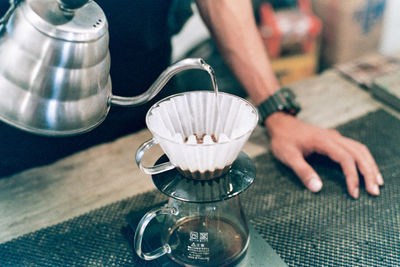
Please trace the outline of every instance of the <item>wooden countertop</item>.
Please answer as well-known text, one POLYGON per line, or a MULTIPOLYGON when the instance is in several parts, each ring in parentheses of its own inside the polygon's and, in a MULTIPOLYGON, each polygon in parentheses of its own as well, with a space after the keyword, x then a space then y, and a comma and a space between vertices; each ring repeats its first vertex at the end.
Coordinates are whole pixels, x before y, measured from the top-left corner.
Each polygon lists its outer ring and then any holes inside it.
MULTIPOLYGON (((58 223, 119 200, 154 189, 150 176, 144 174, 137 168, 134 158, 134 153, 140 144, 152 137, 148 130, 143 130, 134 134, 118 139, 113 142, 96 146, 58 161, 53 164, 38 168, 31 169, 0 180, 0 243, 5 242, 21 235, 58 223)), ((291 86, 298 96, 299 101, 303 108, 299 116, 303 120, 324 127, 333 127, 377 109, 382 105, 374 100, 367 92, 343 78, 332 69, 316 77, 299 82, 291 86)), ((258 126, 244 148, 244 152, 253 157, 266 152, 268 141, 263 129, 258 126)), ((153 163, 162 153, 159 149, 144 160, 149 164, 153 163)), ((398 115, 390 110, 392 114, 398 115)))

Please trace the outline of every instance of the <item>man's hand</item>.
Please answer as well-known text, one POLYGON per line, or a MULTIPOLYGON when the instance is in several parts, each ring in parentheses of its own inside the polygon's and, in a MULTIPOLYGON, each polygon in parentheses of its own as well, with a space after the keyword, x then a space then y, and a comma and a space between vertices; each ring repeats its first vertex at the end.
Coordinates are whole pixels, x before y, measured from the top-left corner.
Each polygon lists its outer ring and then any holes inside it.
POLYGON ((380 195, 379 186, 383 185, 383 179, 371 154, 366 146, 354 140, 345 137, 335 130, 325 129, 305 123, 292 116, 281 112, 277 112, 268 117, 265 122, 266 127, 270 136, 272 151, 276 158, 280 160, 294 171, 306 187, 313 192, 318 192, 322 187, 322 182, 320 178, 313 168, 305 161, 305 157, 315 152, 327 156, 340 165, 345 176, 348 192, 354 198, 358 198, 359 194, 359 180, 357 168, 364 177, 367 192, 375 196, 380 195))

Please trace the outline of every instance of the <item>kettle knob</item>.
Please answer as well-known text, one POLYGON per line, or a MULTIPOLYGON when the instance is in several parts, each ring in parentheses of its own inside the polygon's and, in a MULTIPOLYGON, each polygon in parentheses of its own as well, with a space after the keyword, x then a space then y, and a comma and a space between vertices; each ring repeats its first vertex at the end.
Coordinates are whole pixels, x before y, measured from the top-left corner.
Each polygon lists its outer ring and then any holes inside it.
POLYGON ((59 2, 61 10, 62 9, 68 11, 74 11, 86 5, 90 0, 56 0, 59 2))

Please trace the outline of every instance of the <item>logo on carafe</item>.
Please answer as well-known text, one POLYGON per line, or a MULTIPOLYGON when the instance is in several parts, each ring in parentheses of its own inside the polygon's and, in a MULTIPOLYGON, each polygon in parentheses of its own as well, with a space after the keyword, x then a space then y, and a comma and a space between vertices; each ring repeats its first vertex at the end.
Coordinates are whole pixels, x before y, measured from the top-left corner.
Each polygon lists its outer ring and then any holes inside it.
POLYGON ((190 239, 188 240, 193 241, 197 241, 198 239, 198 232, 192 231, 190 233, 190 239))

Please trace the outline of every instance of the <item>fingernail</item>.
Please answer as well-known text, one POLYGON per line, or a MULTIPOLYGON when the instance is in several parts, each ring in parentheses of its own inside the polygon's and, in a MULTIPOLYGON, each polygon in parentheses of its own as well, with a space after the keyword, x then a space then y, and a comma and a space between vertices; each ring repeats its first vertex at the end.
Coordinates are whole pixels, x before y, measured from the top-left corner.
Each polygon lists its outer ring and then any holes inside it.
POLYGON ((373 195, 378 196, 380 194, 379 190, 379 186, 375 184, 374 184, 371 190, 373 195))
POLYGON ((354 189, 353 194, 353 198, 357 199, 359 196, 359 188, 358 187, 354 189))
POLYGON ((378 177, 376 178, 379 185, 381 186, 385 183, 384 182, 382 175, 380 173, 376 176, 378 177))
POLYGON ((312 176, 309 181, 308 186, 309 190, 313 192, 318 192, 320 191, 322 187, 322 183, 320 179, 317 175, 312 175, 312 176))

